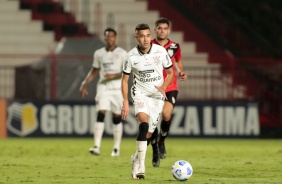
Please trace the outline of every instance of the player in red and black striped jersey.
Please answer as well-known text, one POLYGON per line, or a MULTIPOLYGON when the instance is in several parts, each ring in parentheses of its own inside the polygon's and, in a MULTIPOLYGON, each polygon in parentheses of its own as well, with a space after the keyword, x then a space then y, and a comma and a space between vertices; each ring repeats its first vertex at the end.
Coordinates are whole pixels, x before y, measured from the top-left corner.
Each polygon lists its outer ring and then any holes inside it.
MULTIPOLYGON (((170 24, 168 19, 161 17, 155 23, 155 29, 154 29, 156 36, 155 40, 150 41, 154 44, 162 45, 167 51, 172 61, 174 74, 174 78, 172 82, 166 89, 166 98, 162 113, 162 120, 160 128, 159 140, 158 137, 158 129, 156 129, 151 138, 151 142, 153 150, 153 154, 152 163, 154 167, 159 167, 160 162, 159 158, 164 159, 166 158, 165 140, 169 132, 171 122, 171 118, 172 114, 174 108, 178 93, 178 88, 177 79, 183 80, 187 80, 187 76, 183 69, 184 69, 183 64, 181 57, 181 49, 179 44, 168 39, 168 36, 170 32, 170 24)), ((165 69, 163 73, 165 79, 167 75, 165 69)))

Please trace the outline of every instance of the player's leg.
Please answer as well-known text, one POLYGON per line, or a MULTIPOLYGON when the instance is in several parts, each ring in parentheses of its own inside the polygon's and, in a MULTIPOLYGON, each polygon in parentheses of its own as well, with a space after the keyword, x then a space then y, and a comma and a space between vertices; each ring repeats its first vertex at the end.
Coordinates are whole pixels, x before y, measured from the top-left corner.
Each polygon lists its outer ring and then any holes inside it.
POLYGON ((152 165, 155 167, 159 167, 160 163, 159 151, 158 146, 157 137, 158 139, 158 131, 157 126, 161 117, 164 102, 161 100, 154 99, 153 102, 155 103, 150 105, 153 107, 155 107, 150 109, 150 114, 149 127, 149 131, 150 135, 146 137, 149 138, 150 136, 150 139, 149 139, 153 149, 152 153, 152 165))
POLYGON ((116 94, 118 95, 112 95, 110 96, 111 104, 112 115, 113 129, 113 137, 114 141, 113 150, 111 154, 111 156, 119 156, 120 154, 120 147, 123 131, 123 125, 121 119, 121 110, 122 104, 123 102, 120 94, 116 94))
POLYGON ((108 110, 110 110, 110 102, 106 95, 97 95, 96 98, 96 108, 98 112, 97 115, 97 119, 93 126, 94 130, 93 129, 94 136, 93 134, 94 140, 94 147, 89 149, 90 153, 91 153, 95 155, 100 155, 101 142, 104 131, 105 123, 104 121, 106 112, 108 110))
POLYGON ((138 152, 137 143, 136 146, 136 151, 131 157, 132 167, 132 171, 131 175, 132 173, 132 178, 134 179, 138 179, 137 176, 137 175, 139 168, 138 152))
POLYGON ((167 138, 169 131, 171 123, 171 118, 175 104, 178 92, 179 91, 172 91, 166 93, 167 99, 164 104, 162 114, 162 119, 160 127, 159 140, 158 139, 159 154, 161 159, 165 159, 166 157, 165 139, 167 138))
POLYGON ((89 151, 91 153, 94 155, 100 155, 100 152, 101 142, 104 130, 105 125, 104 122, 105 115, 106 111, 104 110, 99 110, 97 115, 97 119, 95 123, 94 124, 94 132, 93 130, 94 136, 93 134, 94 142, 94 147, 90 148, 89 151))
POLYGON ((137 119, 139 123, 139 129, 136 140, 136 143, 138 154, 139 170, 138 168, 137 178, 142 179, 140 178, 145 178, 145 160, 147 148, 147 134, 149 127, 148 121, 149 119, 149 115, 143 112, 139 112, 137 115, 137 119))
POLYGON ((113 128, 113 135, 114 141, 113 152, 112 150, 111 156, 119 156, 120 154, 120 147, 123 131, 123 125, 121 121, 121 116, 116 114, 112 114, 113 128))
POLYGON ((168 134, 171 122, 171 114, 173 110, 173 107, 171 103, 167 101, 165 101, 165 103, 162 114, 163 118, 161 122, 160 129, 158 144, 160 158, 163 159, 167 158, 166 157, 165 140, 168 134))
POLYGON ((152 159, 152 163, 153 167, 159 167, 160 163, 159 151, 157 139, 158 139, 158 129, 156 128, 154 132, 153 131, 152 135, 150 139, 150 142, 152 146, 152 154, 153 152, 152 159))

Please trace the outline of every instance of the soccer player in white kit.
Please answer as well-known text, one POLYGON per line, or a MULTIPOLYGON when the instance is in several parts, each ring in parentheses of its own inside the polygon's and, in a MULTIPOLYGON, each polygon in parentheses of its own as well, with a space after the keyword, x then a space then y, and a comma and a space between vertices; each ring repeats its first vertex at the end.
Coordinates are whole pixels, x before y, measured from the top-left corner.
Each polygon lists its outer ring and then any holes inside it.
POLYGON ((120 156, 120 145, 122 137, 123 129, 123 125, 121 121, 121 108, 122 104, 121 87, 121 80, 123 64, 126 59, 127 55, 126 51, 120 47, 116 46, 116 40, 117 34, 115 30, 111 28, 107 28, 104 32, 105 42, 106 40, 106 46, 95 51, 94 55, 92 68, 84 80, 81 85, 80 90, 82 97, 88 94, 87 86, 97 75, 99 72, 99 80, 97 84, 96 95, 95 99, 96 101, 96 108, 98 112, 97 116, 97 120, 94 124, 94 147, 89 148, 89 152, 95 155, 100 155, 101 140, 104 130, 105 125, 104 120, 106 111, 112 111, 113 131, 114 143, 113 150, 111 156, 120 156))
POLYGON ((155 44, 151 44, 151 32, 149 26, 146 24, 138 24, 135 29, 135 38, 139 45, 128 52, 127 59, 123 66, 122 85, 123 104, 121 113, 122 119, 126 119, 129 111, 128 88, 128 81, 130 73, 133 73, 133 84, 131 88, 131 96, 133 103, 136 117, 139 124, 139 131, 136 140, 136 152, 132 157, 132 177, 135 179, 145 178, 145 159, 147 147, 147 139, 149 139, 154 131, 161 116, 162 109, 164 104, 165 95, 165 91, 173 79, 172 63, 166 50, 161 46, 155 44), (166 70, 168 75, 164 80, 163 73, 164 67, 166 70))

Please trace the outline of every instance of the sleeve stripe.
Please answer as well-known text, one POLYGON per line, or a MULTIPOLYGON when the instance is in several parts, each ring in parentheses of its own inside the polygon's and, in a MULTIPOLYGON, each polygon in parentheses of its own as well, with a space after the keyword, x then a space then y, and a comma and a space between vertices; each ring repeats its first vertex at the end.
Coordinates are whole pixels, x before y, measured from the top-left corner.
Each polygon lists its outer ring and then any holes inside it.
POLYGON ((172 67, 172 65, 171 65, 167 67, 163 67, 166 69, 168 69, 172 67))
POLYGON ((128 73, 124 71, 123 70, 123 74, 128 75, 130 75, 130 73, 128 73))

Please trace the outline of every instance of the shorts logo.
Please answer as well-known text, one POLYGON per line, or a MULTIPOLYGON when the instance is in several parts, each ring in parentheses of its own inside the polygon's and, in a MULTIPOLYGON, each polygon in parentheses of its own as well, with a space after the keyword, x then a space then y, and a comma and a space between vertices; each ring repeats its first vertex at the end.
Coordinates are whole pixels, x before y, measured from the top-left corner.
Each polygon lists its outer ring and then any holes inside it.
POLYGON ((143 109, 144 107, 144 102, 137 102, 136 105, 138 109, 143 109))
POLYGON ((172 104, 175 104, 175 100, 176 101, 174 97, 172 97, 172 104))
POLYGON ((38 127, 38 120, 36 115, 37 113, 37 108, 31 103, 21 104, 17 102, 14 102, 13 104, 9 106, 8 111, 7 128, 13 133, 19 136, 23 137, 30 134, 35 131, 38 127))

